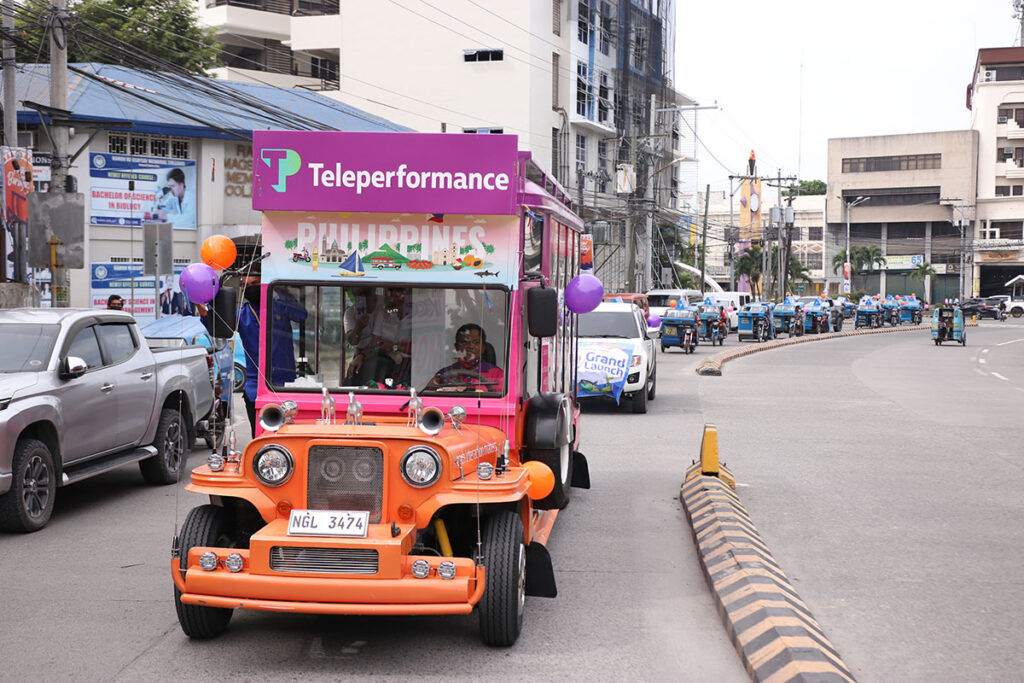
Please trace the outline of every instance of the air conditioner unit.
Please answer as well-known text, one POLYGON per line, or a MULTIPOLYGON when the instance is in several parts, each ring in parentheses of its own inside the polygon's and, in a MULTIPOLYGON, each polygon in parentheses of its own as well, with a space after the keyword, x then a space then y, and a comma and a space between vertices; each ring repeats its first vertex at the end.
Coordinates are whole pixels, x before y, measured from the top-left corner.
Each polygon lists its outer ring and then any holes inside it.
POLYGON ((1002 149, 1002 153, 1004 154, 1013 155, 1013 147, 1003 147, 1002 149))
POLYGON ((985 82, 996 81, 996 70, 985 70, 983 76, 983 81, 985 82))
POLYGON ((1002 124, 1004 124, 1008 122, 1008 117, 1004 116, 999 116, 997 120, 997 123, 1002 124))

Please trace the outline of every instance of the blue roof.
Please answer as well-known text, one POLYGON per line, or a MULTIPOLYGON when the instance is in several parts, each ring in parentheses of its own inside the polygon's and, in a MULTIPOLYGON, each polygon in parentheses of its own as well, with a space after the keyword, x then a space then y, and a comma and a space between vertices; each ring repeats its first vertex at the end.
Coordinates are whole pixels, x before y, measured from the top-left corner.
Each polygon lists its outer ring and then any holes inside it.
MULTIPOLYGON (((81 122, 132 122, 135 132, 206 138, 237 139, 237 134, 249 138, 253 130, 274 129, 297 129, 233 99, 232 95, 258 101, 286 115, 308 119, 308 129, 368 132, 405 131, 409 129, 317 93, 298 88, 285 88, 262 84, 194 77, 206 85, 226 91, 224 100, 188 86, 188 80, 179 76, 99 63, 71 64, 68 76, 68 108, 72 113, 71 120, 81 122)), ((19 64, 17 72, 18 121, 25 124, 39 123, 39 113, 24 106, 24 100, 42 104, 49 104, 49 64, 19 64)))

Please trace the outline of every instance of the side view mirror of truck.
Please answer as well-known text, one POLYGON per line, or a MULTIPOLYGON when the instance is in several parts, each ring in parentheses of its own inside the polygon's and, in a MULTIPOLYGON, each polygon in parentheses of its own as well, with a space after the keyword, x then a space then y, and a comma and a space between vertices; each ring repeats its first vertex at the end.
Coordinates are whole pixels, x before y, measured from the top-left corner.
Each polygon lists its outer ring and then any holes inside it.
POLYGON ((549 287, 532 287, 527 292, 527 313, 529 332, 533 337, 550 337, 556 335, 558 316, 558 297, 556 289, 549 287))
POLYGON ((81 358, 73 356, 67 356, 60 360, 59 375, 61 379, 73 379, 84 375, 88 368, 86 362, 81 358))

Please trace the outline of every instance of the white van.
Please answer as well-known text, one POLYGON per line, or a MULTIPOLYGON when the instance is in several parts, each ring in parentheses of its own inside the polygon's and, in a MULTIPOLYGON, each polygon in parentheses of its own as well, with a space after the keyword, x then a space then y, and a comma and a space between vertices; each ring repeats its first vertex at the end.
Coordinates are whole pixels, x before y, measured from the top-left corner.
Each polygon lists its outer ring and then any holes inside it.
POLYGON ((726 313, 732 330, 738 330, 738 312, 741 307, 751 302, 753 298, 749 292, 724 291, 722 292, 709 292, 716 302, 726 307, 726 313))
POLYGON ((650 306, 650 312, 659 316, 664 316, 666 310, 671 307, 669 302, 684 300, 688 303, 699 303, 703 301, 704 297, 699 290, 693 289, 658 289, 647 292, 648 301, 650 306))

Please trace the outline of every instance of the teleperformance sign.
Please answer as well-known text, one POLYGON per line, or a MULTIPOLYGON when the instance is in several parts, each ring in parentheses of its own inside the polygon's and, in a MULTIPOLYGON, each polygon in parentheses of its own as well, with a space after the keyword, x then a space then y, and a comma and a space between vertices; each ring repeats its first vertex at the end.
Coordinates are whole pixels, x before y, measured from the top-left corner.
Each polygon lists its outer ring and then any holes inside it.
POLYGON ((408 212, 498 215, 514 215, 517 210, 517 136, 508 135, 316 132, 296 131, 255 131, 253 157, 253 208, 262 211, 408 212))

